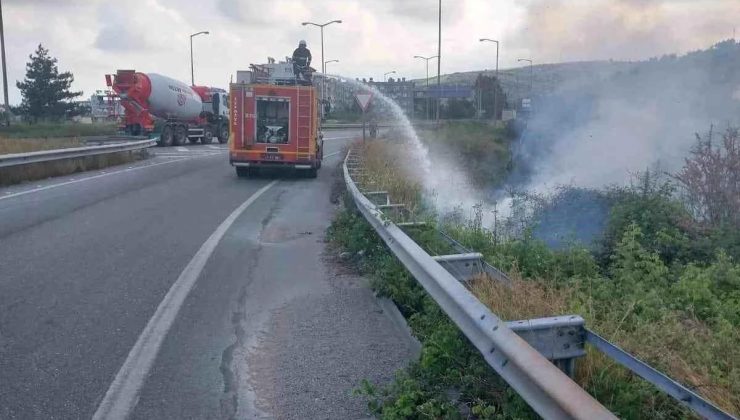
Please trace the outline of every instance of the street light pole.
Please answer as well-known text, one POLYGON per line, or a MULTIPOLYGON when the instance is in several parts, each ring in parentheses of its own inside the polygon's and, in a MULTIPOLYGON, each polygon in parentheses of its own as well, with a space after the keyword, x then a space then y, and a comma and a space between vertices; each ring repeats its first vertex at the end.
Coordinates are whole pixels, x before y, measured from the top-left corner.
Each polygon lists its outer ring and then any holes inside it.
POLYGON ((394 74, 397 72, 394 70, 389 72, 384 73, 383 78, 384 76, 384 82, 386 82, 387 81, 386 76, 389 74, 394 74))
POLYGON ((439 0, 438 3, 438 52, 437 56, 438 60, 437 73, 437 92, 438 96, 437 101, 436 117, 437 123, 437 127, 439 127, 440 115, 441 86, 440 80, 441 62, 441 17, 442 9, 441 0, 439 0))
MULTIPOLYGON (((479 42, 492 42, 496 44, 496 62, 495 73, 496 83, 499 84, 499 76, 498 72, 499 66, 499 42, 500 41, 486 38, 481 38, 479 42)), ((498 90, 494 84, 494 108, 493 113, 494 117, 494 121, 498 120, 497 103, 497 96, 498 90)), ((482 91, 481 94, 482 97, 482 91)))
POLYGON ((332 60, 328 60, 324 62, 324 68, 326 68, 326 65, 333 62, 339 62, 339 60, 338 59, 334 59, 332 60))
POLYGON ((0 46, 2 62, 3 82, 4 103, 5 109, 5 124, 9 125, 10 121, 9 116, 10 111, 9 106, 7 77, 5 52, 4 33, 2 10, 2 4, 0 0, 0 46))
POLYGON ((324 42, 323 31, 324 27, 329 25, 333 23, 342 23, 342 20, 333 20, 323 24, 319 24, 311 22, 302 22, 303 26, 309 25, 316 26, 320 28, 321 40, 321 55, 322 69, 322 73, 325 73, 324 50, 324 42))
MULTIPOLYGON (((323 95, 325 96, 329 96, 327 94, 324 86, 327 84, 328 80, 327 76, 325 74, 323 77, 322 89, 324 89, 323 95)), ((334 59, 332 60, 328 60, 324 62, 324 68, 326 69, 327 64, 334 62, 339 62, 339 60, 338 59, 334 59)), ((328 98, 323 98, 326 99, 328 102, 328 98)))
POLYGON ((428 62, 430 59, 437 58, 437 56, 424 57, 422 56, 417 55, 413 57, 425 60, 426 68, 426 80, 425 78, 426 86, 425 98, 426 100, 426 119, 429 120, 429 84, 429 73, 428 62))
POLYGON ((532 84, 533 76, 533 70, 532 72, 533 64, 533 60, 529 59, 517 59, 517 62, 523 62, 521 61, 529 62, 530 72, 530 79, 529 94, 531 100, 533 82, 532 84))
POLYGON ((209 34, 209 32, 207 31, 202 31, 190 35, 190 39, 191 71, 191 85, 193 86, 195 85, 194 80, 194 69, 193 50, 193 38, 196 36, 203 34, 209 34))
POLYGON ((329 25, 333 23, 342 23, 342 20, 333 20, 323 24, 319 24, 312 22, 302 22, 302 26, 310 25, 315 26, 320 28, 321 46, 321 53, 322 75, 322 83, 321 92, 322 100, 325 100, 326 95, 324 87, 326 83, 325 68, 326 63, 324 61, 324 40, 323 31, 324 27, 329 25))

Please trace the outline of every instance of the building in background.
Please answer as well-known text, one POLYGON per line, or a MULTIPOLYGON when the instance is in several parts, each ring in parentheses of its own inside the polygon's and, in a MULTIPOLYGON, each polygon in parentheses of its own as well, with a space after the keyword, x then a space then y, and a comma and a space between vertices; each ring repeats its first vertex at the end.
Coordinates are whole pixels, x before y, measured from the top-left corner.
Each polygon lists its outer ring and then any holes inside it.
POLYGON ((389 78, 387 82, 375 82, 371 80, 367 83, 376 88, 380 93, 396 102, 399 106, 410 119, 414 116, 414 106, 415 84, 413 81, 407 81, 405 77, 398 79, 389 78))

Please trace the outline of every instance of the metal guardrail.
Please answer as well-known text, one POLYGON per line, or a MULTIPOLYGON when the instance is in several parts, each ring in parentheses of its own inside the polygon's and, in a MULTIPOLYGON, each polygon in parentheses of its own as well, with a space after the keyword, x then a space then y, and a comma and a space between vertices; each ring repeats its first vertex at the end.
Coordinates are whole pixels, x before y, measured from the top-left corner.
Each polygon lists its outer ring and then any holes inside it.
POLYGON ((147 136, 136 136, 120 134, 116 134, 112 135, 84 136, 78 138, 86 145, 93 145, 97 144, 100 145, 109 143, 126 141, 128 142, 140 140, 146 140, 150 138, 147 136))
POLYGON ((400 229, 425 226, 424 222, 404 221, 394 224, 382 210, 398 212, 404 209, 402 204, 392 204, 386 191, 361 192, 351 176, 364 177, 366 173, 350 150, 343 164, 345 182, 359 210, 397 257, 480 351, 486 361, 544 418, 560 418, 562 414, 575 418, 615 418, 608 411, 565 375, 543 370, 543 362, 552 367, 557 366, 564 372, 572 376, 576 357, 584 356, 587 343, 703 417, 710 419, 731 420, 735 418, 699 395, 586 328, 582 317, 574 315, 504 322, 499 319, 461 284, 484 272, 494 280, 510 284, 508 277, 502 272, 483 261, 482 255, 466 248, 444 232, 437 232, 458 254, 430 256, 400 229), (531 382, 536 375, 548 375, 547 381, 531 382), (506 328, 507 333, 501 333, 502 328, 506 328), (506 369, 513 362, 518 364, 506 369))
POLYGON ((345 160, 343 167, 345 182, 359 210, 391 250, 478 350, 490 366, 542 417, 550 419, 616 419, 614 415, 581 388, 575 382, 510 329, 507 323, 497 317, 455 278, 379 210, 376 205, 363 195, 352 179, 347 164, 351 156, 351 150, 345 160))
POLYGON ((91 156, 144 149, 157 145, 157 139, 150 139, 133 141, 111 144, 48 150, 32 152, 0 155, 0 168, 5 167, 18 166, 32 163, 36 163, 91 156))
POLYGON ((735 418, 684 386, 667 376, 590 330, 586 329, 586 341, 610 358, 654 385, 659 389, 690 408, 698 414, 707 419, 715 419, 730 420, 735 418))

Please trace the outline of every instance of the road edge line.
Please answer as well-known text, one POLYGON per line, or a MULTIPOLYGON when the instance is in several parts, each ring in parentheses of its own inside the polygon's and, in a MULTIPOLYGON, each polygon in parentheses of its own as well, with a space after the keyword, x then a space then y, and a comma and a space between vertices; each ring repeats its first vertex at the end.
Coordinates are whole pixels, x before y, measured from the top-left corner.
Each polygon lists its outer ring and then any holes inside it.
POLYGON ((111 384, 92 418, 93 420, 126 419, 138 401, 138 395, 158 354, 160 348, 180 309, 210 257, 224 235, 239 216, 263 194, 279 181, 275 180, 259 189, 238 207, 221 223, 202 245, 182 271, 177 279, 172 285, 143 330, 111 384))

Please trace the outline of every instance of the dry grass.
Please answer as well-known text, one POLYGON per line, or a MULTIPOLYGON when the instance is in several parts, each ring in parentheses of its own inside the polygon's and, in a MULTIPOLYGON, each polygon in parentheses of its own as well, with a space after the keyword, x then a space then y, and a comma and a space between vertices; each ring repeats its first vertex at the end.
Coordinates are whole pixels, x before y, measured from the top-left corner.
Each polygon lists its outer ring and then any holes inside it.
POLYGON ((0 185, 8 185, 26 181, 42 179, 90 170, 94 170, 135 161, 146 157, 148 152, 145 149, 140 151, 127 151, 102 155, 56 161, 36 163, 14 167, 0 168, 0 185))
POLYGON ((393 203, 403 203, 410 211, 414 212, 420 208, 422 189, 420 183, 416 181, 410 167, 410 155, 401 143, 392 145, 380 140, 364 142, 356 142, 352 147, 362 159, 364 168, 368 176, 364 177, 358 177, 359 184, 366 190, 379 190, 388 191, 393 203))
POLYGON ((0 137, 0 155, 4 154, 23 153, 36 151, 85 146, 79 138, 26 138, 20 139, 4 138, 0 137))
MULTIPOLYGON (((506 320, 515 320, 578 313, 585 316, 587 325, 604 337, 677 380, 724 409, 736 414, 740 412, 740 384, 733 382, 740 359, 736 337, 729 336, 717 338, 703 322, 673 314, 669 314, 657 322, 639 324, 628 330, 622 329, 622 322, 629 314, 601 314, 601 320, 592 319, 583 311, 571 306, 575 292, 569 287, 556 288, 543 281, 523 279, 515 269, 511 274, 511 288, 487 278, 476 279, 470 286, 472 292, 498 316, 506 320), (718 360, 730 360, 734 373, 717 372, 717 368, 707 361, 718 360), (697 349, 703 349, 702 353, 697 355, 697 349)), ((576 381, 586 389, 618 388, 623 384, 641 380, 599 352, 589 347, 586 356, 577 362, 576 381)), ((650 410, 655 401, 643 401, 646 410, 650 410)))
POLYGON ((470 288, 476 296, 501 318, 507 320, 515 320, 546 317, 557 315, 564 315, 568 311, 567 298, 568 290, 557 290, 535 281, 524 281, 516 269, 509 273, 512 287, 507 287, 501 283, 493 280, 486 276, 474 279, 470 284, 470 288))

